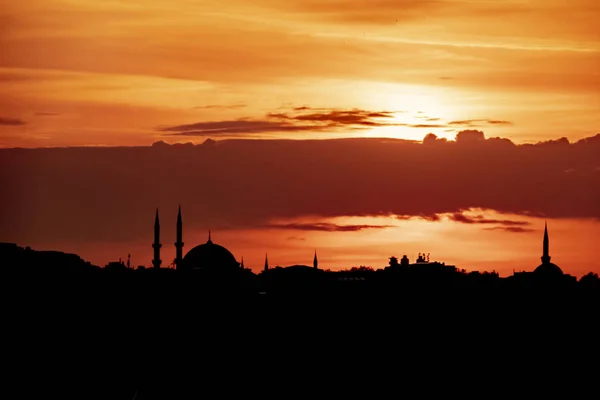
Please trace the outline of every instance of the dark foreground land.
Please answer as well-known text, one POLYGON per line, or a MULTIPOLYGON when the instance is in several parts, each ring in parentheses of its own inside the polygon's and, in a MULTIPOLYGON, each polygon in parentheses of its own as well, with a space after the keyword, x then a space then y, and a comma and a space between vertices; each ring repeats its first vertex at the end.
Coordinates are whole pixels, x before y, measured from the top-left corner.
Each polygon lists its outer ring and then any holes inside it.
POLYGON ((94 268, 69 270, 31 268, 3 269, 1 281, 6 398, 159 399, 220 398, 270 396, 279 398, 320 397, 355 397, 372 398, 414 396, 464 395, 466 390, 484 398, 495 397, 518 382, 531 384, 541 376, 541 383, 535 385, 535 396, 565 381, 566 375, 575 371, 580 384, 597 382, 600 362, 599 349, 600 288, 596 281, 509 279, 441 272, 421 274, 394 271, 361 273, 348 280, 324 273, 266 279, 247 274, 226 277, 207 274, 183 274, 173 270, 115 271, 94 268))

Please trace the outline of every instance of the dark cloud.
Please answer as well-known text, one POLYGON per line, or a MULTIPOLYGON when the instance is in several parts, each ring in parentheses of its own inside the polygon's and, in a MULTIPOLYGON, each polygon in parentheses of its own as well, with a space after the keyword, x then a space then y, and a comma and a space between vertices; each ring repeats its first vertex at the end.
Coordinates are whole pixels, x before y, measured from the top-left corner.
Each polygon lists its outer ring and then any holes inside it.
POLYGON ((435 134, 431 133, 429 133, 424 137, 423 141, 423 145, 431 145, 442 144, 447 142, 447 138, 438 138, 435 134))
POLYGON ((254 134, 276 132, 327 131, 338 131, 342 129, 364 129, 370 127, 380 126, 399 125, 388 121, 394 117, 395 111, 372 111, 357 109, 342 110, 334 109, 319 109, 303 106, 293 108, 289 111, 268 113, 263 119, 242 118, 233 120, 201 122, 190 124, 159 128, 162 132, 170 132, 166 135, 199 136, 245 134, 254 134))
POLYGON ((268 228, 296 230, 311 231, 341 232, 354 232, 366 229, 379 229, 392 227, 389 225, 342 225, 330 223, 291 223, 287 224, 270 224, 262 226, 268 228))
POLYGON ((288 236, 286 240, 291 241, 304 241, 307 239, 303 237, 291 236, 289 238, 288 236))
MULTIPOLYGON (((317 108, 306 106, 299 106, 293 107, 289 106, 281 107, 277 111, 268 113, 262 118, 240 118, 232 120, 212 121, 205 121, 196 123, 158 128, 168 136, 239 136, 245 134, 249 135, 266 133, 289 132, 340 132, 386 126, 403 126, 411 128, 423 129, 447 128, 451 126, 473 126, 474 122, 481 121, 497 125, 511 123, 507 121, 495 120, 472 120, 452 121, 448 124, 440 123, 428 123, 439 121, 441 118, 429 117, 422 111, 418 111, 414 117, 429 122, 415 124, 394 122, 394 117, 403 111, 349 109, 339 109, 317 108)), ((470 131, 464 131, 463 138, 459 141, 464 142, 470 131)), ((212 107, 216 108, 221 106, 203 106, 207 108, 212 107)))
POLYGON ((265 121, 249 120, 241 119, 238 120, 202 122, 186 125, 175 126, 161 129, 166 132, 174 132, 167 135, 192 136, 203 136, 241 134, 246 134, 276 132, 305 131, 311 131, 330 130, 335 127, 332 125, 323 125, 319 126, 311 125, 297 125, 285 122, 265 121))
MULTIPOLYGON (((273 113, 267 114, 267 117, 288 120, 298 121, 317 122, 317 123, 326 122, 338 125, 352 125, 375 126, 381 126, 388 125, 387 123, 373 120, 379 118, 388 119, 393 118, 394 113, 390 111, 369 111, 357 109, 349 110, 333 110, 326 112, 317 112, 291 115, 284 113, 273 113)), ((303 111, 310 110, 303 107, 303 111)))
POLYGON ((448 122, 448 125, 455 125, 469 127, 477 126, 477 123, 486 123, 490 125, 512 125, 512 122, 503 120, 481 119, 471 119, 469 120, 460 120, 452 121, 448 122))
POLYGON ((24 120, 14 118, 0 117, 0 125, 19 126, 27 124, 23 121, 24 120))
POLYGON ((477 130, 464 130, 459 132, 456 136, 455 141, 458 144, 476 144, 481 143, 486 141, 485 137, 484 132, 477 130))
POLYGON ((442 128, 446 127, 446 125, 440 124, 406 124, 403 126, 406 126, 414 128, 442 128))
MULTIPOLYGON (((600 134, 571 143, 561 139, 519 146, 506 139, 487 138, 479 131, 461 131, 454 140, 443 140, 429 133, 422 142, 369 138, 318 140, 209 140, 200 145, 159 143, 149 147, 13 149, 0 149, 0 187, 8 188, 0 198, 0 240, 30 243, 41 240, 95 241, 141 239, 150 241, 155 208, 159 206, 166 242, 173 242, 177 205, 182 204, 186 232, 222 226, 250 228, 267 226, 273 221, 286 221, 307 218, 317 222, 345 216, 403 216, 398 218, 421 218, 435 221, 450 214, 458 222, 515 231, 529 227, 514 217, 483 218, 466 211, 477 208, 495 210, 500 213, 553 218, 600 218, 600 134)), ((349 230, 370 229, 362 225, 341 227, 315 224, 296 224, 293 229, 349 230)))
MULTIPOLYGON (((428 145, 441 145, 445 144, 450 145, 454 145, 466 147, 475 146, 481 146, 498 148, 501 147, 513 147, 517 146, 509 139, 505 138, 494 137, 486 139, 483 131, 475 130, 462 130, 457 133, 454 141, 449 141, 445 138, 438 138, 435 134, 431 133, 427 134, 423 140, 423 144, 428 145)), ((538 146, 546 144, 545 143, 539 143, 538 146)))
POLYGON ((424 214, 419 214, 415 215, 396 215, 395 218, 400 220, 421 219, 434 222, 437 221, 441 220, 441 219, 440 215, 436 214, 432 214, 428 215, 424 214))
POLYGON ((471 224, 497 224, 505 226, 520 226, 529 225, 530 223, 526 221, 505 220, 493 219, 489 219, 482 215, 469 216, 461 212, 456 212, 449 215, 449 219, 453 221, 462 223, 471 224))
POLYGON ((488 230, 499 230, 516 233, 521 233, 532 232, 536 229, 520 227, 512 226, 498 226, 496 227, 487 227, 483 229, 488 230))
MULTIPOLYGON (((483 229, 490 230, 503 230, 511 232, 526 232, 533 231, 533 229, 524 227, 530 225, 530 222, 525 221, 490 218, 480 214, 476 215, 467 215, 463 210, 447 214, 433 214, 427 215, 423 214, 417 215, 407 215, 395 216, 396 219, 402 220, 421 219, 429 221, 440 221, 444 216, 450 220, 455 222, 467 224, 497 225, 499 226, 487 227, 487 226, 483 229)), ((523 215, 529 215, 526 211, 523 215)))

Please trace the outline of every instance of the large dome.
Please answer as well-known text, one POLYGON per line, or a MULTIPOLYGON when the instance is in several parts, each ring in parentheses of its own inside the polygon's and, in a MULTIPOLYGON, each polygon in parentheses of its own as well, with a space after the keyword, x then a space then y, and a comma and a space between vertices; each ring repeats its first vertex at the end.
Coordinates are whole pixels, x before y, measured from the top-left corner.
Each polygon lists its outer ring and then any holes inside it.
POLYGON ((559 276, 563 275, 563 271, 556 264, 547 262, 549 263, 543 263, 537 267, 534 271, 534 273, 541 275, 548 276, 559 276))
POLYGON ((199 245, 191 249, 184 257, 182 261, 182 269, 189 270, 222 270, 224 273, 226 270, 239 269, 239 264, 231 252, 222 246, 215 244, 209 239, 205 244, 199 245))

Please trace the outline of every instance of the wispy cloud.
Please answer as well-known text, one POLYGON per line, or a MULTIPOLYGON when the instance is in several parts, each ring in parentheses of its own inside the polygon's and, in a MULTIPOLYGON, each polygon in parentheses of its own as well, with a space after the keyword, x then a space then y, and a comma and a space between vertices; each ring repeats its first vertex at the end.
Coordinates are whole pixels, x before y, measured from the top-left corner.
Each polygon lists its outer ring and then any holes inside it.
POLYGON ((448 122, 448 125, 458 126, 471 127, 475 127, 478 123, 482 123, 492 125, 512 125, 512 122, 503 120, 485 119, 471 119, 469 120, 460 120, 452 121, 448 122))
POLYGON ((14 118, 0 117, 0 125, 17 126, 23 125, 27 124, 23 120, 14 118))
POLYGON ((366 229, 382 229, 392 227, 389 225, 342 225, 331 223, 322 222, 320 223, 299 223, 277 224, 268 224, 263 227, 270 228, 283 229, 290 230, 313 231, 340 232, 354 232, 366 229))
POLYGON ((493 219, 489 219, 482 215, 468 215, 461 212, 457 212, 449 215, 449 219, 453 221, 468 224, 497 224, 505 226, 523 226, 530 225, 530 223, 526 221, 522 221, 493 219))
POLYGON ((335 131, 343 129, 366 129, 371 127, 404 125, 390 121, 395 117, 396 111, 373 111, 358 109, 331 109, 313 108, 306 106, 300 106, 284 111, 267 113, 262 119, 242 118, 233 120, 211 121, 159 128, 160 131, 164 132, 168 135, 196 136, 267 133, 270 132, 335 131))
POLYGON ((514 226, 498 226, 496 227, 487 227, 483 229, 488 230, 499 230, 516 233, 523 233, 536 231, 534 229, 514 226))

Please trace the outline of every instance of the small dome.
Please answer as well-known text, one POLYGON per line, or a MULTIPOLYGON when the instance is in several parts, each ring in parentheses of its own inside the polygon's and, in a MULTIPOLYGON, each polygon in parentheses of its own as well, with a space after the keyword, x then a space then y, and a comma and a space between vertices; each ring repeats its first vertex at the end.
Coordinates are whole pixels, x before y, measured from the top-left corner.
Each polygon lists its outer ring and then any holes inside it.
POLYGON ((534 273, 546 276, 559 276, 563 275, 563 273, 561 269, 556 265, 552 263, 543 263, 537 267, 534 271, 534 273))
POLYGON ((184 257, 182 261, 182 269, 187 270, 224 270, 238 269, 239 265, 232 253, 224 247, 214 243, 209 239, 205 244, 199 245, 191 249, 184 257))

